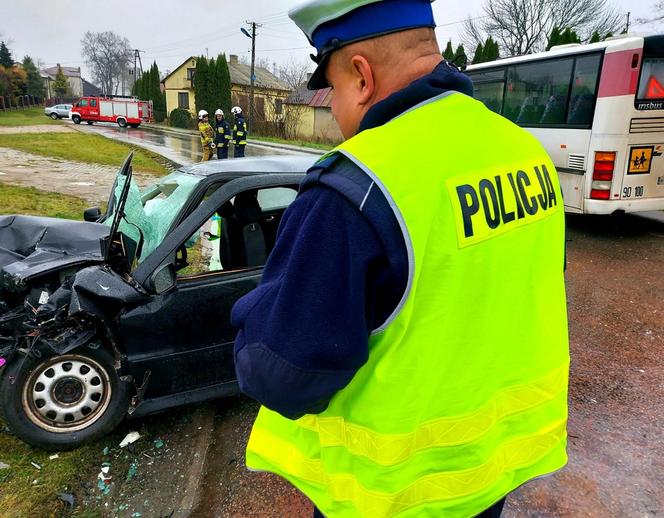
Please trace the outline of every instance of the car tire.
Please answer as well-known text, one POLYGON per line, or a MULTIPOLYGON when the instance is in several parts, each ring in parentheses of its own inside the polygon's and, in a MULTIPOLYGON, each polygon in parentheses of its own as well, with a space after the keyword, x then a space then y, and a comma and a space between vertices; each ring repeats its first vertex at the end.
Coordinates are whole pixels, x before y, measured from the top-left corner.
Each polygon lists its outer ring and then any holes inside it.
POLYGON ((20 355, 7 365, 0 381, 0 413, 15 435, 27 443, 51 451, 61 451, 75 448, 84 443, 100 438, 114 429, 125 417, 129 404, 130 384, 119 379, 112 355, 102 347, 95 349, 86 347, 61 355, 45 350, 39 358, 20 355))
POLYGON ((76 115, 72 116, 72 121, 76 124, 80 124, 81 122, 81 117, 79 115, 76 115))
POLYGON ((117 120, 117 124, 118 124, 120 128, 125 128, 127 127, 127 123, 126 119, 122 118, 118 118, 117 120))
POLYGON ((59 115, 58 117, 57 113, 53 112, 49 115, 50 117, 50 118, 54 120, 58 120, 59 119, 59 115))

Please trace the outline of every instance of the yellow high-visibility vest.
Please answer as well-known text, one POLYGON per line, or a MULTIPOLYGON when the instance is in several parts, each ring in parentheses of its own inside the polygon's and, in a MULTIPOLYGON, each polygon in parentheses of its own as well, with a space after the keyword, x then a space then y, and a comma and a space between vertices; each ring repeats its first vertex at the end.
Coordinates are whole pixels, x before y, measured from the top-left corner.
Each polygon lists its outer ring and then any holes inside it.
POLYGON ((369 338, 369 359, 348 385, 334 396, 325 412, 293 421, 262 407, 255 423, 247 449, 247 466, 280 474, 301 490, 327 517, 468 517, 478 514, 527 481, 560 469, 566 462, 567 393, 569 360, 564 273, 564 208, 556 171, 546 152, 532 136, 464 94, 452 93, 435 98, 376 128, 364 131, 334 150, 345 155, 367 173, 386 196, 401 226, 410 259, 407 289, 394 313, 369 338), (405 152, 401 136, 416 133, 422 137, 417 152, 405 152))

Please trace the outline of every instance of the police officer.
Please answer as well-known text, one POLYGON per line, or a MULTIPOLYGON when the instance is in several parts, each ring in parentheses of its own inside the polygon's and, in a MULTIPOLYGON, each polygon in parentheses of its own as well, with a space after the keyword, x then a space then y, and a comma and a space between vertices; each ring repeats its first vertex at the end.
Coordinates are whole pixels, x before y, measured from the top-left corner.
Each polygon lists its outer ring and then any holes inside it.
POLYGON ((217 152, 217 159, 224 159, 228 158, 228 149, 231 138, 232 138, 229 125, 225 119, 223 110, 217 109, 215 112, 215 141, 217 152))
POLYGON ((346 141, 320 160, 308 173, 297 197, 282 218, 278 237, 257 289, 237 301, 231 319, 240 330, 235 343, 236 368, 241 390, 262 403, 247 446, 247 467, 280 474, 307 495, 326 517, 387 516, 500 516, 506 495, 529 480, 557 471, 566 464, 567 383, 569 363, 564 280, 564 212, 557 175, 549 156, 531 135, 473 99, 471 80, 441 59, 430 0, 311 0, 289 14, 317 49, 317 69, 308 85, 311 89, 333 86, 332 110, 346 141), (418 154, 403 153, 403 134, 418 134, 418 154))
POLYGON ((236 158, 245 157, 245 149, 247 142, 247 125, 243 115, 242 110, 239 106, 236 106, 231 109, 231 112, 234 116, 235 120, 233 128, 234 156, 236 158))
POLYGON ((215 131, 209 123, 209 118, 207 110, 200 110, 198 113, 198 117, 199 121, 198 125, 203 153, 202 161, 209 161, 213 155, 213 151, 216 147, 215 140, 215 131))

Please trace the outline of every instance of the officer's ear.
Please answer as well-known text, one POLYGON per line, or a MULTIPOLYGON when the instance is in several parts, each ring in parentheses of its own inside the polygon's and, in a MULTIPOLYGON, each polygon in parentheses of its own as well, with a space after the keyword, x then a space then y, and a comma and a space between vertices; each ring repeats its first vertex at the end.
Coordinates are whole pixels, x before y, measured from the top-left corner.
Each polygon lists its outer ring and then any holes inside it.
POLYGON ((367 59, 361 55, 353 55, 350 60, 350 71, 353 78, 353 87, 355 90, 357 104, 363 105, 369 103, 372 98, 375 91, 375 83, 373 71, 367 59))

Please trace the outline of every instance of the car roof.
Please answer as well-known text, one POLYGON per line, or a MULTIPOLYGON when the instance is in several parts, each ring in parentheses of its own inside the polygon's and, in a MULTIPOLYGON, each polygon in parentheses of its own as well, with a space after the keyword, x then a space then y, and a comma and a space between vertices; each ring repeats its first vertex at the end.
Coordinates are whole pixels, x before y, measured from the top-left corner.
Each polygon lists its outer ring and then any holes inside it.
POLYGON ((316 156, 292 155, 282 156, 271 156, 224 160, 212 160, 181 168, 180 172, 202 177, 219 176, 229 179, 244 176, 273 173, 282 174, 304 174, 320 158, 316 156))

